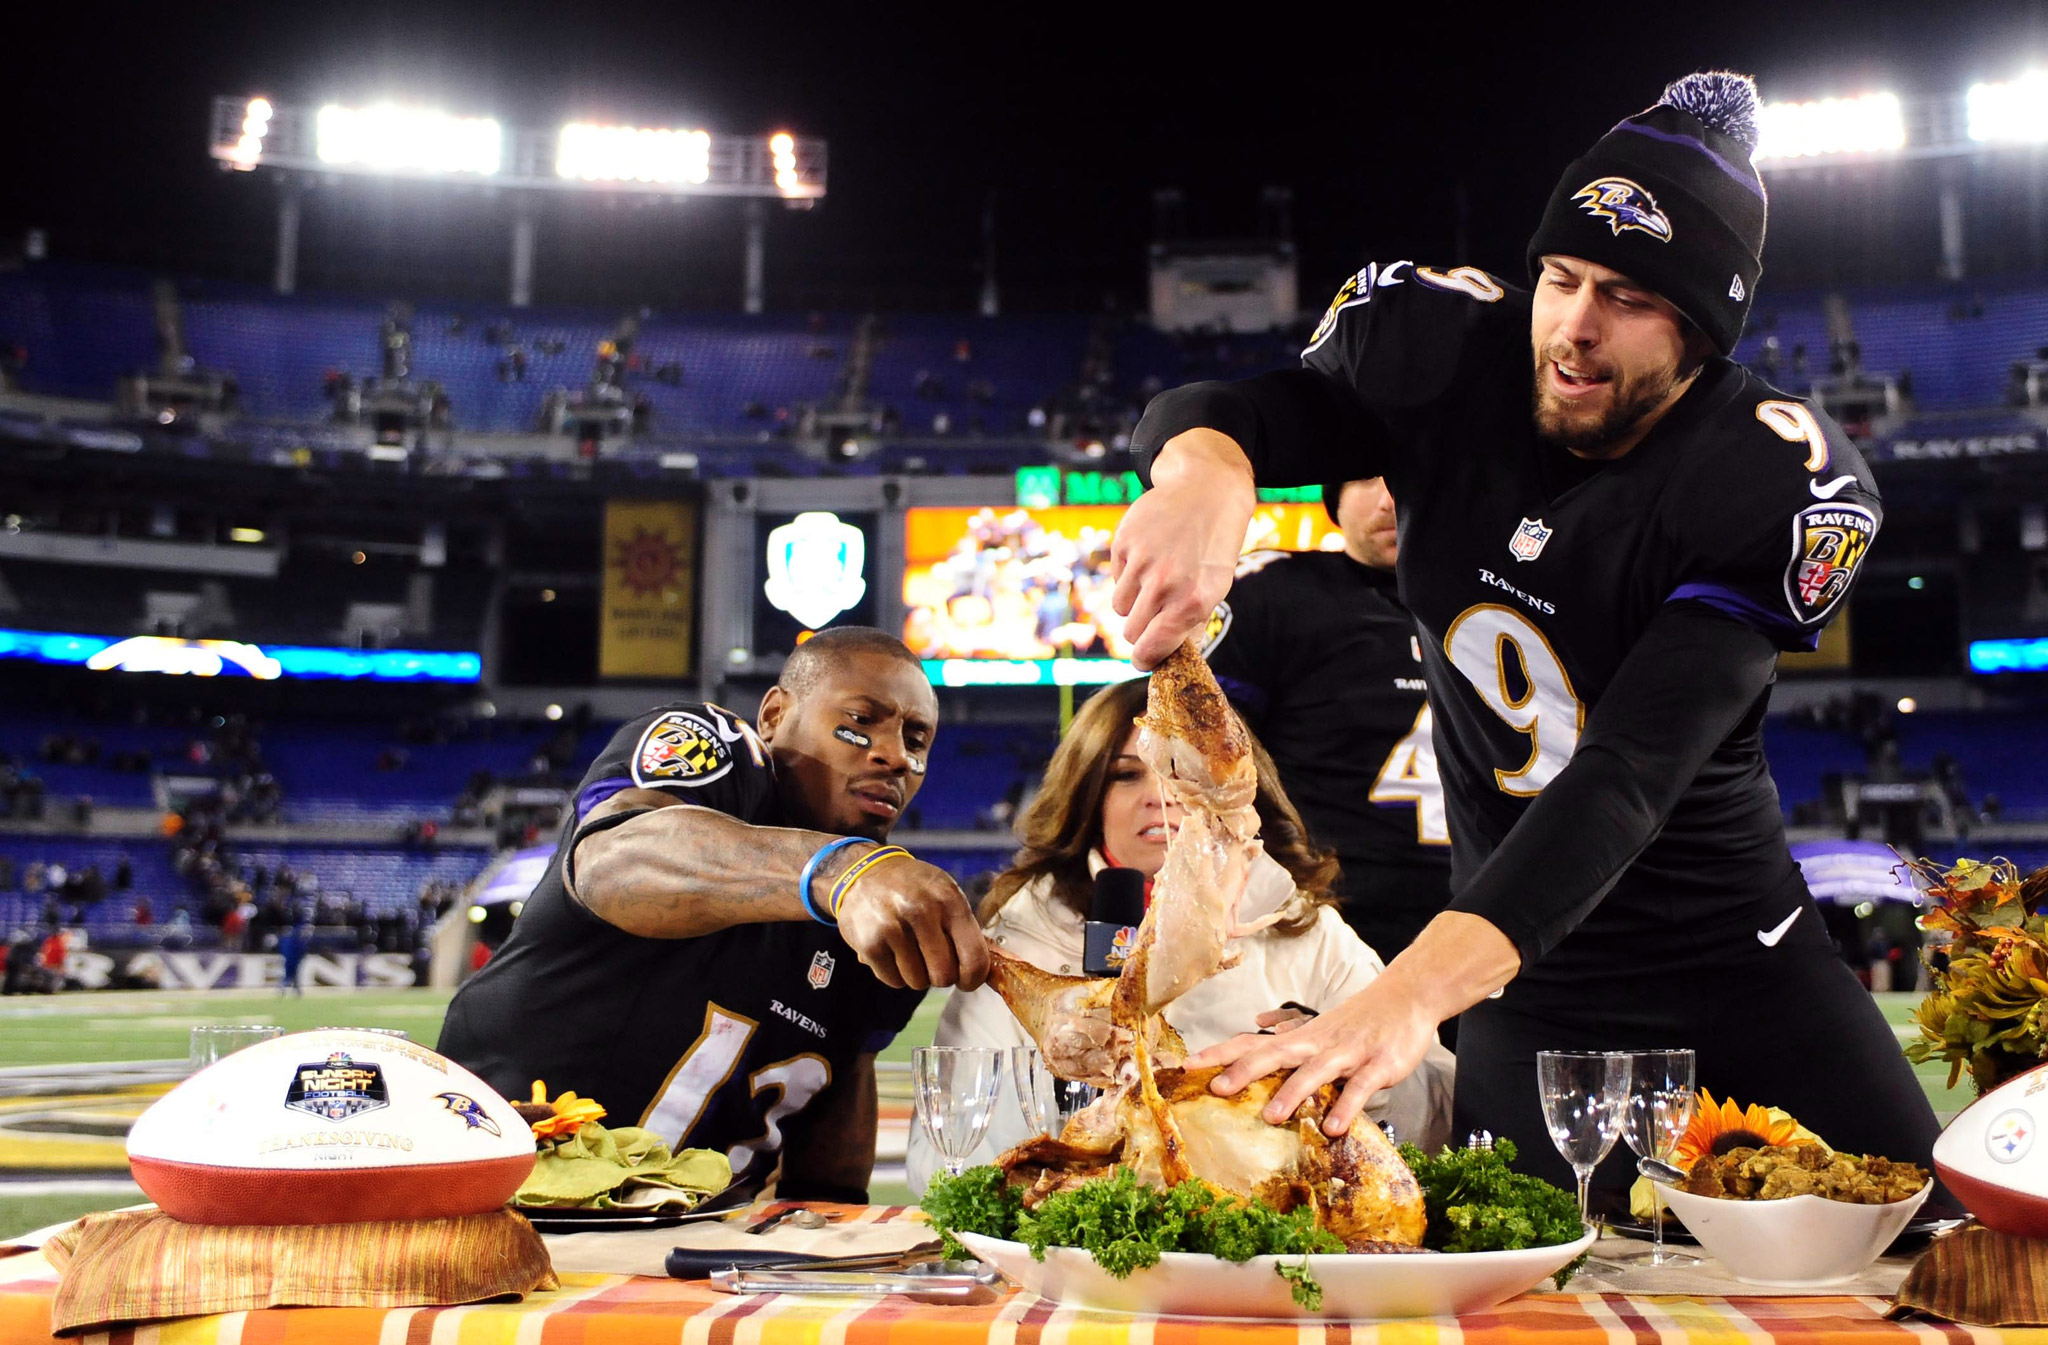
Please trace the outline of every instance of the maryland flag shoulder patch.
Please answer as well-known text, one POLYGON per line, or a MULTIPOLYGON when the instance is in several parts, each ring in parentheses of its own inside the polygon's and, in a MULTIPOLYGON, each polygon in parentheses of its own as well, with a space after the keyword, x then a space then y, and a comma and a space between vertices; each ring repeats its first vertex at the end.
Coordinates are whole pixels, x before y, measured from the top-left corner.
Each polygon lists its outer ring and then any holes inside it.
POLYGON ((713 725, 699 715, 685 711, 669 711, 656 718, 644 732, 633 754, 632 775, 636 784, 647 788, 674 785, 697 787, 724 777, 733 767, 731 748, 713 725))
POLYGON ((1227 599, 1217 603, 1206 623, 1201 638, 1200 654, 1204 659, 1208 658, 1228 634, 1232 623, 1233 613, 1227 599))
POLYGON ((1343 311, 1356 304, 1367 302, 1371 299, 1377 267, 1369 264, 1345 280, 1318 324, 1303 352, 1304 356, 1318 348, 1333 332, 1343 311))
POLYGON ((1792 614, 1803 624, 1816 624, 1829 616, 1846 595, 1879 527, 1874 513, 1860 505, 1822 503, 1803 508, 1794 518, 1792 552, 1783 583, 1792 614))

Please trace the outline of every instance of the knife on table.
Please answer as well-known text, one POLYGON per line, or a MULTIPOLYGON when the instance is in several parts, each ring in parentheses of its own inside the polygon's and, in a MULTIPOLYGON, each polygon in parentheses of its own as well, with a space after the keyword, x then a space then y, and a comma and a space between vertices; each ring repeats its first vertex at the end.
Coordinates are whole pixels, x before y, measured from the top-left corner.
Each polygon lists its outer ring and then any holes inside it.
POLYGON ((840 1256, 795 1254, 785 1251, 741 1251, 684 1247, 673 1248, 665 1260, 667 1276, 680 1279, 705 1279, 722 1270, 766 1271, 851 1270, 894 1270, 911 1261, 931 1257, 941 1244, 936 1240, 932 1240, 898 1251, 851 1256, 840 1256))

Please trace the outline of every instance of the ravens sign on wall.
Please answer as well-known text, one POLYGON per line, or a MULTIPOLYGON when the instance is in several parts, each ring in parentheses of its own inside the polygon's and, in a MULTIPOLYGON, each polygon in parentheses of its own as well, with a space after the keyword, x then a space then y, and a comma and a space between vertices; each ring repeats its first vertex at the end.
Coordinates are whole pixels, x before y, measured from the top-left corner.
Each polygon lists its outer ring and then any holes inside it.
POLYGON ((685 711, 670 711, 656 718, 644 733, 634 753, 632 769, 635 783, 646 788, 673 784, 699 786, 721 778, 732 768, 733 760, 730 747, 719 732, 701 716, 685 711))

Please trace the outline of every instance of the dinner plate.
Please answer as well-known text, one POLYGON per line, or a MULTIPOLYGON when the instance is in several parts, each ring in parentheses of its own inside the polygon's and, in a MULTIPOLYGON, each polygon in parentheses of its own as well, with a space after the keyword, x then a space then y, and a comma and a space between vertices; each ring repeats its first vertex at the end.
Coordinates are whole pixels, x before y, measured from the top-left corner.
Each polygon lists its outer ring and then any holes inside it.
POLYGON ((616 1231, 673 1227, 689 1222, 720 1218, 750 1203, 756 1194, 751 1188, 734 1186, 709 1198, 690 1211, 660 1211, 626 1208, 537 1207, 511 1206, 543 1234, 616 1231))
POLYGON ((648 1211, 628 1209, 537 1207, 514 1207, 516 1211, 527 1218, 537 1231, 547 1234, 612 1231, 673 1227, 685 1222, 700 1211, 648 1211))
MULTIPOLYGON (((1888 1253, 1915 1249, 1927 1239, 1960 1225, 1964 1221, 1954 1218, 1927 1216, 1910 1220, 1894 1240, 1888 1253)), ((1654 1232, 1649 1221, 1632 1215, 1608 1215, 1603 1220, 1606 1229, 1618 1235, 1648 1241, 1653 1240, 1654 1232)), ((1697 1239, 1673 1216, 1666 1219, 1664 1240, 1667 1244, 1697 1245, 1697 1239)))
POLYGON ((963 1233, 956 1235, 968 1248, 1022 1287, 1049 1300, 1121 1312, 1222 1318, 1351 1320, 1435 1317, 1482 1310, 1539 1286, 1548 1288, 1548 1277, 1589 1248, 1598 1232, 1591 1230, 1574 1243, 1510 1251, 1448 1254, 1310 1255, 1306 1261, 1323 1290, 1322 1308, 1312 1312, 1293 1301, 1290 1284, 1276 1273, 1275 1263, 1298 1264, 1301 1258, 1265 1256, 1239 1264, 1190 1253, 1164 1253, 1159 1263, 1119 1281, 1097 1265, 1089 1252, 1075 1248, 1049 1247, 1041 1264, 1024 1244, 963 1233))

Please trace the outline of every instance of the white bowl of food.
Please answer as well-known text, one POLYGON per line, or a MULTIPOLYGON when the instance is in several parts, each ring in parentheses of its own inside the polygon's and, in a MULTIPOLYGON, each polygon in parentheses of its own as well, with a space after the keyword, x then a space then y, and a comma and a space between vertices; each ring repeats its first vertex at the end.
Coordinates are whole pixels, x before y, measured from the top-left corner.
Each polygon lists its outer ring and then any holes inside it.
POLYGON ((1803 1194, 1780 1199, 1738 1199, 1696 1195, 1658 1182, 1654 1188, 1705 1251, 1738 1280, 1763 1286, 1786 1288, 1820 1287, 1852 1280, 1872 1264, 1920 1210, 1933 1188, 1930 1182, 1905 1199, 1879 1204, 1859 1204, 1803 1194))

